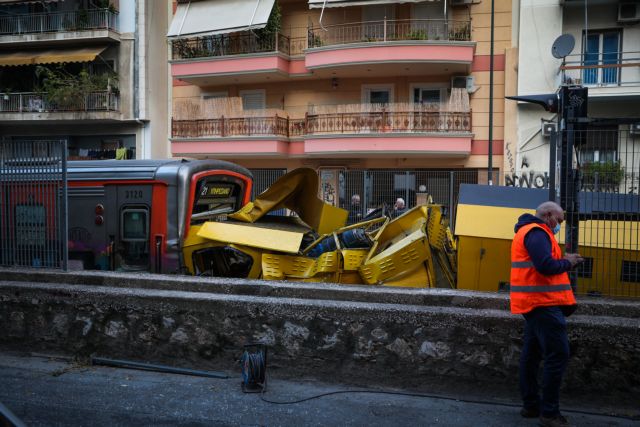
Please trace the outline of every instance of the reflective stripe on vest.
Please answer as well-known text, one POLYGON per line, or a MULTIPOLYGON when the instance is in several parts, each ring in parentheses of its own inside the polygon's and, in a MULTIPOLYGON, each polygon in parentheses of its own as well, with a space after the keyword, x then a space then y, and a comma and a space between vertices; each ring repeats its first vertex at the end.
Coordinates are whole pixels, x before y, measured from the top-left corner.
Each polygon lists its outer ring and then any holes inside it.
POLYGON ((511 291, 518 292, 534 293, 535 292, 553 292, 571 290, 571 284, 555 284, 553 285, 511 285, 510 287, 511 291))
POLYGON ((551 243, 551 257, 556 260, 562 259, 562 251, 551 231, 548 227, 538 223, 531 223, 520 228, 514 237, 511 250, 511 272, 510 289, 511 311, 516 314, 526 313, 537 307, 544 306, 572 305, 576 302, 570 284, 569 276, 566 272, 552 275, 543 275, 536 270, 524 243, 525 235, 534 228, 539 228, 548 235, 551 243))

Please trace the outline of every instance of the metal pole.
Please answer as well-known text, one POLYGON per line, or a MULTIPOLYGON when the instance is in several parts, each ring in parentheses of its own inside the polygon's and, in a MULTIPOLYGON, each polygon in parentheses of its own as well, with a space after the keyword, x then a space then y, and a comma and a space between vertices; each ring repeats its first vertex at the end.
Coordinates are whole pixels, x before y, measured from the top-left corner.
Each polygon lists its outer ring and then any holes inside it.
POLYGON ((63 271, 68 271, 68 190, 67 167, 67 140, 63 139, 61 146, 62 168, 61 174, 62 190, 61 216, 62 224, 60 235, 60 242, 62 253, 62 267, 63 271))
POLYGON ((490 76, 489 99, 489 123, 488 156, 488 184, 493 186, 493 167, 492 163, 493 149, 493 96, 494 70, 494 0, 491 0, 491 10, 490 33, 490 76))
POLYGON ((549 173, 549 183, 548 181, 549 200, 557 202, 556 190, 557 152, 557 141, 558 135, 557 131, 552 131, 550 135, 550 150, 549 173))

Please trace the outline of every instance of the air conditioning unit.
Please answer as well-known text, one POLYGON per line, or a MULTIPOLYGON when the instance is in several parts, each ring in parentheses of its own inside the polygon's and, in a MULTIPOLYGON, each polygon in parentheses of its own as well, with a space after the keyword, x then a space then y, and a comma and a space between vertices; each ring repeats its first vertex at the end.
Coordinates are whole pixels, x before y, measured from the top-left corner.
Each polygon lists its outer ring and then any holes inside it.
POLYGON ((553 122, 543 122, 542 125, 542 135, 545 137, 550 137, 552 132, 556 132, 557 128, 557 123, 553 122))
POLYGON ((630 135, 640 136, 640 122, 636 123, 634 123, 629 126, 629 131, 630 135))
POLYGON ((640 3, 636 2, 622 2, 618 4, 618 22, 636 22, 640 21, 640 3))
POLYGON ((474 93, 478 88, 474 84, 474 76, 453 76, 451 80, 451 88, 462 88, 466 89, 468 93, 474 93))

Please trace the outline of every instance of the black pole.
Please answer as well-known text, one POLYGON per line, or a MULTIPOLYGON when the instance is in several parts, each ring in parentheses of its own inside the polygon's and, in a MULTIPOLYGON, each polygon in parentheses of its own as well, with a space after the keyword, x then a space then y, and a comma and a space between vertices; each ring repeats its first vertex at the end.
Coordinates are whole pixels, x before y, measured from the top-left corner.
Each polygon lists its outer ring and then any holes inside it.
POLYGON ((493 96, 494 62, 494 0, 491 0, 490 36, 490 77, 489 100, 489 125, 488 148, 488 184, 493 186, 493 167, 492 163, 493 149, 493 96))

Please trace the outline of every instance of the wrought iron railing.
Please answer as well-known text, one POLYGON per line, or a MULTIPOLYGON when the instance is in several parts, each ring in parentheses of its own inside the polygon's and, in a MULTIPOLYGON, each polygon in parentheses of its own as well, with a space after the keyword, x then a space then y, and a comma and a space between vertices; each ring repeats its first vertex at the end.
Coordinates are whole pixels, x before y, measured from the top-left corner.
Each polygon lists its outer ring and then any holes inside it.
POLYGON ((11 93, 0 93, 0 113, 48 112, 101 111, 115 111, 119 110, 119 96, 113 92, 103 91, 75 95, 66 99, 50 100, 46 93, 31 92, 11 93))
POLYGON ((585 53, 570 55, 567 56, 565 62, 560 68, 563 71, 565 80, 575 84, 582 84, 586 86, 640 86, 640 51, 628 51, 624 52, 607 52, 585 53))
POLYGON ((288 136, 288 119, 276 115, 271 117, 222 118, 212 119, 184 120, 172 120, 172 136, 185 138, 213 136, 225 137, 244 136, 266 136, 270 135, 283 136, 288 136))
POLYGON ((277 116, 265 117, 227 118, 188 120, 172 120, 172 136, 177 138, 208 137, 263 136, 296 137, 306 135, 331 134, 413 133, 458 133, 471 131, 471 112, 448 112, 414 111, 412 112, 367 112, 324 114, 309 114, 300 119, 290 119, 277 116))
POLYGON ((108 9, 94 9, 90 10, 85 10, 65 12, 47 13, 36 13, 5 16, 0 17, 0 35, 14 35, 36 33, 58 32, 101 29, 117 30, 117 22, 118 14, 108 9))
POLYGON ((471 30, 470 21, 457 21, 441 19, 408 19, 406 20, 387 20, 350 23, 324 26, 323 28, 313 27, 309 28, 308 47, 314 48, 325 46, 358 43, 417 40, 432 41, 471 41, 471 30))
POLYGON ((262 34, 251 32, 238 33, 224 34, 184 39, 180 39, 172 41, 172 59, 185 59, 259 53, 274 52, 280 52, 286 54, 290 54, 290 38, 282 34, 262 34))

